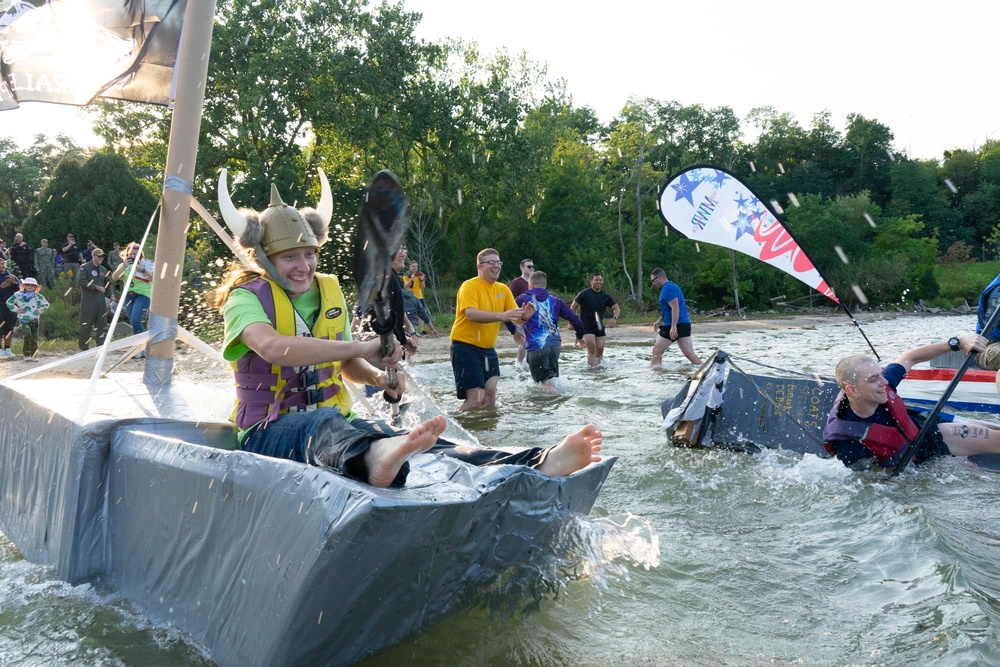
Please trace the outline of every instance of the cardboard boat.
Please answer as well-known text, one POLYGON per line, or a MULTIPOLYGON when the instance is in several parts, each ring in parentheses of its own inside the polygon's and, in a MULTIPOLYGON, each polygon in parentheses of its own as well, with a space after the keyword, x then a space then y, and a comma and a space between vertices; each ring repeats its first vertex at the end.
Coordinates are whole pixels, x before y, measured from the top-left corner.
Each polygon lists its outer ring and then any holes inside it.
MULTIPOLYGON (((787 450, 824 457, 830 456, 822 445, 823 430, 839 389, 832 379, 816 375, 812 376, 769 367, 769 373, 749 373, 723 350, 718 350, 676 394, 662 403, 663 428, 674 446, 729 449, 754 453, 766 448, 787 450)), ((1000 455, 981 455, 967 458, 972 465, 992 471, 1000 470, 1000 455)))
POLYGON ((116 373, 97 381, 86 418, 79 417, 88 387, 87 380, 53 378, 9 380, 0 386, 0 528, 29 561, 51 566, 58 577, 74 583, 102 577, 156 622, 175 625, 222 666, 350 664, 381 649, 458 609, 508 568, 544 553, 570 514, 589 512, 615 460, 610 458, 566 478, 552 478, 519 466, 473 467, 455 460, 426 454, 414 457, 407 485, 400 489, 378 489, 318 468, 238 451, 232 425, 220 418, 232 408, 231 385, 175 382, 151 392, 138 373, 116 373))

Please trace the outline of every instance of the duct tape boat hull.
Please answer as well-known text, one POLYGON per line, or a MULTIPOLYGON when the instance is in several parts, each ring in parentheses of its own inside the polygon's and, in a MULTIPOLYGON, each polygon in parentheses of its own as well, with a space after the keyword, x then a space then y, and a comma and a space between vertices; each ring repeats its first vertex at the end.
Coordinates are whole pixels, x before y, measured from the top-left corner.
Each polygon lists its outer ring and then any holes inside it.
POLYGON ((427 454, 414 457, 407 485, 401 489, 377 489, 321 469, 235 450, 233 426, 217 419, 231 408, 231 387, 173 384, 152 397, 138 376, 101 380, 87 420, 75 418, 85 380, 16 381, 0 386, 0 527, 28 560, 53 566, 58 576, 73 583, 101 575, 153 620, 178 627, 222 665, 348 664, 380 650, 466 604, 471 594, 494 581, 505 569, 536 557, 548 547, 569 514, 589 512, 615 460, 610 458, 567 478, 552 478, 519 466, 474 467, 452 459, 427 454))

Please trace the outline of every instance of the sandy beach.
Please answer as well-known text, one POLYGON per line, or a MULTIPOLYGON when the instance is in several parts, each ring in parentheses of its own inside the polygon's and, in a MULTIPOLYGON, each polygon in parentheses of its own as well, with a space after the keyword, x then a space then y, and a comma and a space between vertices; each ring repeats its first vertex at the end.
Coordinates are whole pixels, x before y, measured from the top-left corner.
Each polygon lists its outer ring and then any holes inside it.
MULTIPOLYGON (((828 324, 841 324, 848 321, 845 314, 833 313, 828 315, 807 314, 797 315, 769 315, 761 317, 703 319, 694 321, 693 330, 696 346, 699 334, 738 331, 774 331, 786 329, 816 329, 828 324)), ((655 334, 652 319, 647 325, 627 324, 608 329, 607 346, 653 344, 655 334)), ((415 359, 417 363, 429 361, 446 361, 451 343, 447 331, 441 331, 438 336, 421 336, 418 351, 415 359)), ((186 376, 202 373, 214 375, 225 371, 213 365, 200 369, 190 367, 199 365, 201 355, 183 343, 177 342, 176 368, 183 368, 186 376)), ((37 367, 35 363, 24 361, 19 354, 12 357, 0 358, 0 379, 37 367)), ((855 319, 863 326, 867 322, 905 317, 928 317, 927 313, 873 312, 856 314, 855 319)), ((514 338, 502 331, 495 346, 501 355, 515 352, 514 338)), ((89 375, 94 366, 82 363, 56 371, 64 375, 89 375)), ((40 352, 38 356, 42 364, 70 355, 64 353, 40 352)), ((142 370, 142 360, 132 359, 118 368, 134 372, 142 370)), ((563 332, 563 346, 573 345, 573 330, 567 327, 563 332)), ((14 341, 14 351, 20 350, 20 341, 14 341)))
MULTIPOLYGON (((699 334, 708 333, 724 333, 736 331, 769 331, 791 329, 816 329, 827 324, 840 324, 848 321, 846 315, 837 313, 823 315, 815 314, 770 315, 742 318, 715 318, 694 320, 693 333, 696 345, 699 334)), ((655 333, 651 321, 644 325, 628 324, 609 329, 606 346, 653 344, 655 333)), ((437 337, 420 336, 416 361, 441 361, 449 359, 450 340, 447 331, 441 331, 437 337)), ((0 358, 0 379, 34 368, 37 364, 24 361, 20 355, 9 358, 0 358)), ((922 317, 924 313, 874 312, 856 314, 855 318, 863 327, 866 322, 897 318, 905 316, 922 317)), ((502 331, 496 346, 501 355, 506 352, 513 353, 515 346, 511 336, 502 331)), ((199 354, 182 343, 177 344, 177 364, 182 364, 188 359, 193 359, 199 354)), ((89 375, 92 368, 80 363, 73 368, 61 370, 60 374, 79 375, 89 375)), ((64 353, 42 352, 38 355, 43 364, 69 355, 64 353)), ((132 359, 119 368, 130 371, 141 371, 143 361, 132 359)), ((563 329, 563 346, 573 345, 573 329, 563 329)), ((13 345, 16 353, 20 348, 20 340, 13 345)), ((217 373, 218 369, 206 369, 206 372, 217 373)))

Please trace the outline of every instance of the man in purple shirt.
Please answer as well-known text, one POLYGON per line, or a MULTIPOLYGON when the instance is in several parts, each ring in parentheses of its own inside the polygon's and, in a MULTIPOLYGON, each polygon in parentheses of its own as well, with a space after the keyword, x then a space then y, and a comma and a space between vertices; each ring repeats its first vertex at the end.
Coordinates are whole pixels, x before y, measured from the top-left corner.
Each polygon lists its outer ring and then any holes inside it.
POLYGON ((558 391, 552 381, 559 376, 559 357, 561 349, 561 339, 558 327, 559 317, 567 319, 576 330, 577 346, 583 346, 584 327, 581 320, 562 299, 549 294, 546 289, 547 277, 544 272, 536 271, 529 276, 529 290, 516 298, 515 302, 521 307, 531 302, 535 307, 535 312, 523 325, 525 335, 528 365, 533 379, 540 384, 545 391, 552 392, 558 391))

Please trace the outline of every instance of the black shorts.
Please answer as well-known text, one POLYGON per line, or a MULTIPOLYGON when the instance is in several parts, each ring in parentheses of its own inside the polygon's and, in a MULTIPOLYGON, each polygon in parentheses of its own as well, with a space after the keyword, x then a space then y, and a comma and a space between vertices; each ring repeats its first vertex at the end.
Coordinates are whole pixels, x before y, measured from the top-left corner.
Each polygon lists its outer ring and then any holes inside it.
MULTIPOLYGON (((678 339, 689 337, 691 336, 691 322, 679 322, 677 325, 678 339)), ((660 326, 658 334, 661 337, 670 340, 670 326, 660 326)))
POLYGON ((603 325, 599 326, 594 322, 589 322, 589 323, 585 321, 583 328, 585 334, 590 334, 601 337, 606 337, 606 331, 603 325))
POLYGON ((484 348, 456 341, 452 341, 450 352, 458 399, 465 400, 468 389, 485 389, 486 381, 495 376, 500 376, 498 356, 494 348, 484 348))
POLYGON ((554 345, 536 350, 531 350, 527 351, 527 360, 532 378, 536 382, 543 382, 559 376, 559 358, 561 347, 560 345, 554 345))
POLYGON ((3 337, 14 332, 17 326, 17 314, 10 310, 4 305, 0 303, 0 337, 3 337))

